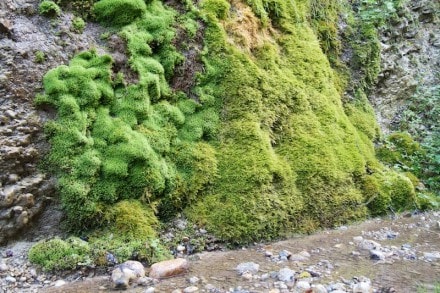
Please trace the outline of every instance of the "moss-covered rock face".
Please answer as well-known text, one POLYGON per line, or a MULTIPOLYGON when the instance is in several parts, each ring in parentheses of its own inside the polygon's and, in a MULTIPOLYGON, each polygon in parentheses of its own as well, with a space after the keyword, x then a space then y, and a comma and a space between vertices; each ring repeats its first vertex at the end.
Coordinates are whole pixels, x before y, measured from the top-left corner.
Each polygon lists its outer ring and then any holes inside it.
POLYGON ((245 1, 203 0, 198 8, 187 1, 188 12, 178 17, 184 23, 204 22, 204 49, 201 57, 204 63, 204 72, 198 73, 196 85, 191 91, 196 98, 190 99, 183 93, 174 91, 168 86, 176 67, 184 58, 173 45, 177 15, 173 10, 154 0, 147 4, 142 1, 101 0, 95 4, 95 12, 100 22, 120 26, 119 35, 126 40, 130 66, 138 75, 138 83, 127 84, 121 74, 112 72, 112 58, 85 51, 75 57, 68 66, 61 66, 47 73, 44 80, 45 94, 38 97, 37 103, 53 105, 58 112, 57 119, 47 124, 47 134, 53 148, 46 162, 59 179, 59 189, 70 227, 77 231, 107 227, 105 231, 119 231, 125 240, 139 243, 155 237, 157 218, 169 218, 182 211, 194 222, 204 226, 222 239, 237 243, 278 237, 294 231, 310 231, 322 226, 326 227, 367 216, 367 205, 373 214, 385 213, 388 208, 400 209, 410 206, 414 199, 414 189, 410 180, 399 174, 389 171, 377 161, 372 142, 379 135, 374 115, 362 90, 355 101, 342 104, 341 93, 344 79, 332 68, 328 56, 337 57, 337 42, 324 47, 322 35, 334 35, 334 28, 335 16, 324 17, 327 22, 319 23, 321 12, 330 6, 337 10, 335 2, 319 5, 315 1, 253 0, 245 1), (127 2, 128 8, 121 13, 118 5, 127 2))

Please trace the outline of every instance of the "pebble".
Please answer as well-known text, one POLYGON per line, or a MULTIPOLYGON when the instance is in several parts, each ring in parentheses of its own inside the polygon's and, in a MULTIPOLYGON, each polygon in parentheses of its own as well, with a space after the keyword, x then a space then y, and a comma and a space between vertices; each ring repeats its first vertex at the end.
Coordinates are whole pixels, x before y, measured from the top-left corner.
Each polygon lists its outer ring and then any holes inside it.
POLYGON ((155 288, 154 287, 150 287, 148 288, 143 292, 146 293, 154 293, 155 292, 155 288))
POLYGON ((191 284, 196 284, 200 282, 200 279, 198 277, 194 276, 190 278, 189 281, 191 284))
POLYGON ((15 278, 11 276, 7 276, 5 279, 6 282, 9 283, 16 283, 16 278, 15 278))
POLYGON ((296 284, 296 289, 301 291, 310 289, 311 287, 309 282, 305 281, 298 281, 296 284))
POLYGON ((186 288, 182 291, 185 293, 191 293, 199 291, 199 288, 195 286, 191 286, 186 288))
POLYGON ((284 282, 289 282, 294 280, 295 271, 292 270, 286 267, 281 269, 280 270, 278 273, 278 280, 284 282))
POLYGON ((57 281, 53 283, 54 287, 60 287, 66 284, 66 281, 62 280, 57 280, 57 281))
POLYGON ((382 252, 378 250, 370 250, 370 259, 375 260, 385 260, 385 254, 382 252))
POLYGON ((253 275, 251 273, 247 272, 246 272, 241 275, 243 279, 248 280, 246 281, 251 281, 253 279, 253 275))
POLYGON ((247 262, 245 263, 240 263, 236 268, 237 272, 241 275, 242 275, 246 272, 253 274, 257 273, 259 270, 260 265, 253 262, 247 262))
POLYGON ((9 270, 9 269, 8 265, 4 263, 0 263, 0 272, 4 272, 9 270))
POLYGON ((326 288, 324 288, 326 287, 320 284, 314 284, 316 285, 312 285, 312 292, 315 293, 326 293, 328 292, 326 288))
POLYGON ((141 277, 137 280, 137 284, 141 286, 147 286, 153 283, 153 279, 148 277, 141 277))
POLYGON ((206 284, 204 288, 206 289, 204 290, 211 291, 212 291, 216 289, 216 287, 214 285, 210 284, 206 284))
POLYGON ((435 261, 439 259, 440 259, 440 252, 427 252, 423 253, 424 258, 428 261, 435 261))
POLYGON ((371 285, 367 282, 362 282, 355 284, 353 287, 353 293, 371 293, 372 291, 371 285))
POLYGON ((330 290, 327 290, 332 292, 338 290, 345 292, 346 291, 346 287, 345 284, 341 283, 337 283, 330 285, 330 290))

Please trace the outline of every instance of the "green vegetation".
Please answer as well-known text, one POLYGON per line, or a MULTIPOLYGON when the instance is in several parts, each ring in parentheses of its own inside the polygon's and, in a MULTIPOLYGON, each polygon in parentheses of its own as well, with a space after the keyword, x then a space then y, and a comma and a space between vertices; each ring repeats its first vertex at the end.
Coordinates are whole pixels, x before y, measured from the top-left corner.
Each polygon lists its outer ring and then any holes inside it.
POLYGON ((40 241, 31 248, 28 256, 30 261, 41 266, 44 270, 58 270, 71 269, 82 263, 85 264, 90 263, 91 260, 88 257, 90 250, 88 243, 76 237, 70 237, 65 241, 58 238, 40 241))
POLYGON ((54 17, 58 16, 61 12, 61 10, 59 6, 54 2, 52 1, 45 0, 41 2, 39 6, 39 13, 42 15, 49 17, 54 17))
POLYGON ((53 271, 73 269, 80 267, 94 264, 101 266, 110 265, 113 260, 108 258, 109 254, 119 262, 128 259, 134 259, 150 263, 161 261, 172 257, 157 240, 151 240, 141 241, 136 239, 128 241, 113 234, 108 233, 106 234, 92 235, 88 242, 82 240, 76 237, 70 237, 65 240, 58 238, 40 241, 31 248, 28 255, 30 261, 40 266, 46 271, 53 271))
POLYGON ((86 24, 84 20, 80 17, 75 17, 72 21, 72 30, 77 33, 81 33, 80 34, 84 31, 86 24))
MULTIPOLYGON (((114 28, 126 42, 130 67, 137 75, 137 82, 126 81, 122 72, 112 72, 112 57, 91 51, 81 53, 64 65, 49 71, 43 79, 45 93, 35 98, 38 105, 49 105, 57 109, 57 119, 46 124, 45 130, 52 147, 44 166, 57 176, 61 201, 67 216, 66 224, 73 232, 90 234, 90 258, 101 265, 106 251, 111 251, 123 260, 134 256, 152 261, 166 256, 155 239, 158 223, 183 213, 191 220, 224 240, 236 243, 275 238, 297 231, 309 232, 320 227, 329 227, 364 217, 413 207, 416 203, 414 187, 418 180, 384 166, 377 160, 373 143, 380 134, 366 95, 368 86, 376 79, 378 44, 367 38, 353 43, 358 61, 356 69, 365 69, 353 88, 355 100, 342 102, 341 93, 354 78, 337 58, 342 47, 336 31, 337 12, 344 6, 330 0, 323 2, 315 1, 253 0, 243 1, 203 0, 198 8, 189 1, 183 3, 186 11, 179 15, 160 1, 122 0, 102 0, 93 5, 97 20, 114 28), (191 90, 192 98, 170 86, 175 70, 185 59, 174 45, 179 29, 192 36, 204 32, 204 47, 198 62, 203 62, 203 72, 196 72, 196 84, 191 90)), ((394 159, 399 155, 383 150, 383 154, 394 159)), ((366 30, 361 36, 373 35, 377 30, 366 30)), ((39 263, 50 268, 57 266, 39 263)))
POLYGON ((104 22, 110 25, 115 25, 115 26, 128 24, 132 22, 137 18, 141 17, 146 10, 146 6, 144 0, 102 0, 94 4, 93 10, 97 18, 100 22, 104 22))
POLYGON ((43 63, 46 59, 45 53, 41 51, 36 51, 35 53, 34 62, 39 63, 43 63))

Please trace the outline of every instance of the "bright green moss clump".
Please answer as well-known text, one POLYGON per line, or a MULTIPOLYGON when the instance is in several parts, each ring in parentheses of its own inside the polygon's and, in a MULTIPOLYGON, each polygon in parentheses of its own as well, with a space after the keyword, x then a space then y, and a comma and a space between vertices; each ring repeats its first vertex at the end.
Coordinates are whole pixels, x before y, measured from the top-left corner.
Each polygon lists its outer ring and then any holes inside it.
POLYGON ((101 22, 113 25, 124 25, 128 24, 132 22, 137 18, 141 17, 146 10, 146 5, 144 0, 102 0, 94 4, 93 12, 95 13, 97 19, 101 22))
POLYGON ((56 3, 52 1, 44 0, 39 5, 39 13, 45 16, 51 17, 55 17, 59 15, 61 13, 61 9, 60 8, 56 3))
POLYGON ((80 264, 86 264, 91 262, 91 260, 88 256, 90 249, 88 243, 76 237, 70 237, 66 241, 56 238, 49 240, 44 240, 39 242, 30 249, 28 256, 31 262, 39 265, 46 270, 57 270, 74 269, 80 264))

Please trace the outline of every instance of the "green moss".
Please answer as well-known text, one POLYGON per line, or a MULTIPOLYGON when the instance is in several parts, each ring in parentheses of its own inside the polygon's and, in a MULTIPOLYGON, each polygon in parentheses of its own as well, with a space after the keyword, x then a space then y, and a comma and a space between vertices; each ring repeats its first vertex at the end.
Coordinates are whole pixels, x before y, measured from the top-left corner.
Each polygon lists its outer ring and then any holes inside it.
POLYGON ((42 63, 46 60, 46 56, 45 56, 44 52, 40 51, 36 51, 35 54, 34 62, 38 63, 42 63))
POLYGON ((204 9, 206 13, 209 13, 219 19, 225 19, 229 13, 230 5, 227 1, 223 0, 203 0, 201 4, 201 8, 204 9))
POLYGON ((75 269, 78 265, 91 263, 91 259, 89 259, 88 255, 90 251, 90 248, 87 242, 83 241, 79 238, 71 237, 64 241, 59 238, 55 238, 50 240, 43 240, 34 245, 29 251, 28 257, 31 262, 41 266, 45 270, 49 271, 54 270, 58 270, 75 269))
POLYGON ((72 21, 72 29, 74 32, 79 33, 81 34, 84 30, 86 25, 84 20, 83 19, 79 17, 75 17, 72 21))
POLYGON ((407 177, 394 171, 387 171, 381 174, 377 173, 365 176, 363 183, 363 187, 367 198, 368 206, 373 215, 380 215, 392 211, 400 211, 416 207, 417 205, 415 190, 411 180, 407 177))
POLYGON ((54 17, 58 16, 61 12, 61 10, 60 8, 55 2, 51 1, 43 0, 39 5, 39 13, 42 15, 49 17, 54 17))
MULTIPOLYGON (((175 11, 154 0, 145 5, 132 1, 103 0, 94 5, 98 19, 109 25, 122 26, 117 33, 126 41, 130 68, 138 74, 138 82, 127 84, 119 73, 112 73, 112 60, 108 55, 100 56, 92 51, 79 54, 70 63, 48 72, 44 78, 45 95, 38 96, 37 104, 51 104, 57 111, 57 119, 47 124, 46 131, 52 148, 47 160, 50 169, 59 179, 59 189, 68 224, 74 231, 95 230, 92 234, 98 247, 93 255, 95 259, 102 259, 104 249, 110 249, 124 260, 134 253, 153 256, 143 249, 146 241, 154 238, 158 219, 168 219, 183 211, 194 223, 202 225, 222 239, 237 243, 274 238, 296 231, 310 231, 319 227, 329 227, 364 217, 370 212, 376 214, 412 207, 415 201, 414 187, 409 179, 384 167, 377 161, 372 141, 378 137, 378 128, 363 87, 359 85, 355 100, 342 103, 343 78, 331 68, 338 62, 329 60, 330 56, 336 57, 340 49, 335 30, 339 6, 334 2, 263 0, 246 1, 251 8, 222 0, 204 0, 200 6, 200 14, 204 20, 204 48, 200 55, 205 71, 196 74, 196 86, 192 89, 193 99, 173 91, 169 84, 175 69, 185 58, 175 48, 175 27, 181 19, 175 11), (256 20, 251 11, 261 19, 246 24, 240 33, 252 40, 249 50, 244 50, 229 30, 229 12, 244 8, 249 18, 256 20), (117 232, 121 232, 112 244, 104 245, 117 232), (130 1, 122 14, 117 6, 130 1), (121 248, 116 245, 125 242, 129 244, 121 248)), ((192 25, 199 22, 195 7, 187 3, 186 24, 192 25)), ((363 81, 372 83, 377 70, 374 64, 366 69, 363 81)), ((377 57, 374 50, 360 57, 360 68, 377 57)))
POLYGON ((116 26, 128 24, 132 22, 137 18, 141 17, 146 10, 146 6, 144 0, 102 0, 94 4, 93 10, 95 14, 98 21, 116 26))

